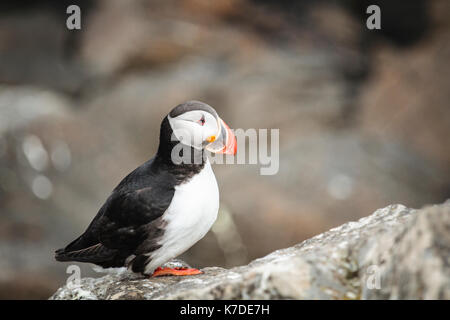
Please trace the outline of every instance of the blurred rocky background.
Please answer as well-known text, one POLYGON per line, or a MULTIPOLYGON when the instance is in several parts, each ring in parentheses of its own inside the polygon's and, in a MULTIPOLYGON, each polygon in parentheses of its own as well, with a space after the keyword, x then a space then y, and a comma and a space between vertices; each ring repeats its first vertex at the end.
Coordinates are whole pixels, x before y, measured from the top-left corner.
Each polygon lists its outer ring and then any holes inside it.
MULTIPOLYGON (((192 265, 230 267, 247 263, 276 249, 291 246, 305 239, 392 203, 398 203, 417 208, 429 203, 440 203, 450 197, 450 2, 443 0, 378 1, 346 0, 339 1, 173 0, 33 1, 0 1, 0 298, 47 298, 67 280, 67 264, 54 262, 53 251, 80 235, 116 184, 130 171, 152 156, 157 147, 160 120, 174 105, 191 99, 202 100, 213 106, 233 128, 280 128, 280 170, 275 176, 259 175, 260 165, 214 165, 221 193, 221 212, 213 230, 182 257, 192 265), (68 30, 66 9, 72 3, 81 7, 81 30, 68 30), (381 30, 368 30, 366 9, 372 3, 381 7, 381 30)), ((88 266, 81 265, 83 276, 98 276, 88 266)))

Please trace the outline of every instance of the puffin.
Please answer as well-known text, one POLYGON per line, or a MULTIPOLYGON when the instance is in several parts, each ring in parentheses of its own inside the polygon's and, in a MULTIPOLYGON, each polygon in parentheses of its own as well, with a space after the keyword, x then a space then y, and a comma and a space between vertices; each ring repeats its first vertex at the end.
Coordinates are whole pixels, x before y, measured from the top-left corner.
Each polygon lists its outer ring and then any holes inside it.
POLYGON ((159 146, 155 155, 126 176, 113 190, 83 234, 64 247, 55 251, 55 260, 64 262, 72 261, 96 264, 103 268, 116 268, 125 267, 133 272, 148 276, 177 275, 181 276, 200 274, 200 270, 184 266, 171 268, 162 266, 183 253, 205 236, 217 218, 219 206, 219 188, 206 151, 222 154, 236 155, 237 143, 234 133, 212 107, 200 101, 188 101, 174 107, 163 119, 160 128, 159 146))

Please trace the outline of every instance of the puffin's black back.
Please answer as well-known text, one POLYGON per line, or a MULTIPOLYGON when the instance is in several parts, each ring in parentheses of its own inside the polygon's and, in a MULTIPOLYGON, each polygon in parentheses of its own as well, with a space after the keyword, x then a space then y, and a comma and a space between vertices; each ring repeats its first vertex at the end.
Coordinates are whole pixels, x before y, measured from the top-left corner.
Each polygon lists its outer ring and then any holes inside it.
MULTIPOLYGON (((149 257, 143 255, 159 248, 158 240, 163 236, 165 223, 162 217, 172 200, 175 190, 175 186, 185 182, 202 169, 205 164, 174 164, 171 159, 172 148, 180 141, 172 141, 172 130, 166 116, 161 123, 160 134, 160 142, 156 156, 141 165, 124 178, 113 191, 83 234, 64 248, 56 251, 55 258, 59 261, 72 261, 89 262, 105 267, 120 267, 125 265, 125 260, 132 255, 136 256, 131 264, 134 272, 142 272, 149 257)), ((191 154, 199 151, 191 148, 191 154)))

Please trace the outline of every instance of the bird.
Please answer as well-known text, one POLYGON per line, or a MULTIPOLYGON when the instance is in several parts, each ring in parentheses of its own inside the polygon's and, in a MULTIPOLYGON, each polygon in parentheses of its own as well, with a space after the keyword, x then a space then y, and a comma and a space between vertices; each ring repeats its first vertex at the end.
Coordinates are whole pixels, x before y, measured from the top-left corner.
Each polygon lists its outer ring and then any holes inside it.
POLYGON ((159 145, 156 154, 126 176, 113 190, 84 232, 65 247, 55 251, 55 260, 60 261, 71 261, 92 263, 103 268, 114 268, 125 267, 135 273, 153 277, 167 275, 183 276, 203 273, 198 269, 183 266, 172 268, 161 266, 186 251, 205 236, 217 218, 219 206, 219 188, 206 151, 221 154, 236 155, 237 143, 234 133, 211 106, 200 101, 193 100, 177 105, 163 118, 160 127, 159 145))

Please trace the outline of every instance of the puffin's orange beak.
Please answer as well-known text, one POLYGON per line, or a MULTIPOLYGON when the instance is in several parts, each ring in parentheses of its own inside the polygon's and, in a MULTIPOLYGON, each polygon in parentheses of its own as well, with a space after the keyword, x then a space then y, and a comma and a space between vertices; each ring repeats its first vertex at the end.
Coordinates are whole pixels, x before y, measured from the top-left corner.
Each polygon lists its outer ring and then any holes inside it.
POLYGON ((220 120, 227 133, 227 136, 225 141, 225 145, 223 149, 216 153, 221 153, 226 154, 235 155, 237 151, 237 143, 236 138, 234 134, 226 123, 222 120, 220 120))
POLYGON ((205 148, 208 150, 215 153, 224 154, 235 155, 237 151, 237 143, 236 138, 234 134, 229 127, 223 120, 219 118, 219 122, 221 127, 220 129, 220 133, 218 137, 214 136, 213 140, 208 138, 212 142, 205 148))

